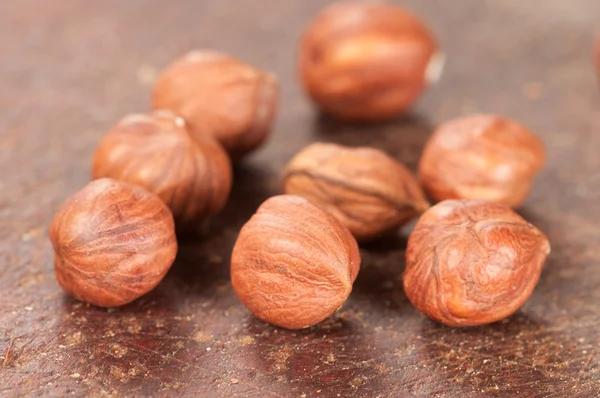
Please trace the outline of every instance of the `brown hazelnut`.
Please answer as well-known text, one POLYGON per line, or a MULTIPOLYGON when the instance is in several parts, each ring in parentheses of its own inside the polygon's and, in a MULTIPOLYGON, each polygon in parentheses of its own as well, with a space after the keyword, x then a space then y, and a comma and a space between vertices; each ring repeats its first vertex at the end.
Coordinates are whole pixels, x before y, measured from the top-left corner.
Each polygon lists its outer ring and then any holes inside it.
POLYGON ((238 159, 257 148, 267 139, 274 121, 278 98, 278 83, 274 76, 264 73, 229 56, 215 51, 204 51, 196 50, 188 53, 168 66, 158 77, 153 92, 153 108, 158 109, 169 109, 185 118, 188 123, 193 137, 212 136, 218 140, 234 160, 238 159))
POLYGON ((231 262, 231 277, 234 290, 246 307, 259 319, 278 326, 290 329, 306 328, 320 322, 334 313, 345 301, 350 293, 360 265, 360 256, 357 243, 348 230, 334 218, 304 198, 293 195, 280 195, 266 200, 241 230, 233 250, 231 262))
POLYGON ((357 239, 362 240, 374 238, 401 226, 427 209, 429 205, 415 177, 406 167, 380 150, 367 147, 350 148, 335 144, 315 143, 300 151, 287 165, 284 180, 284 193, 304 196, 331 214, 350 230, 357 239))
POLYGON ((327 6, 306 29, 301 40, 299 58, 301 78, 306 92, 324 111, 338 118, 353 121, 378 121, 395 117, 407 109, 417 98, 428 84, 437 80, 443 66, 443 58, 440 53, 436 53, 436 42, 430 30, 415 16, 405 9, 391 3, 368 1, 340 1, 327 6))
POLYGON ((177 222, 189 225, 219 212, 226 204, 231 187, 232 175, 231 165, 226 153, 212 137, 198 137, 194 141, 189 135, 183 119, 168 111, 156 111, 149 114, 134 114, 124 117, 100 142, 95 154, 93 166, 93 178, 109 177, 141 186, 158 195, 171 209, 177 222))
POLYGON ((517 123, 502 117, 493 115, 475 115, 451 120, 440 125, 426 144, 419 165, 419 176, 422 183, 435 200, 454 199, 484 200, 502 203, 512 207, 517 207, 524 201, 530 191, 534 177, 542 168, 545 163, 545 149, 543 143, 536 135, 517 123))
POLYGON ((503 319, 517 311, 527 300, 537 284, 545 260, 550 251, 550 246, 546 236, 503 204, 473 201, 446 200, 432 207, 422 215, 409 239, 406 254, 406 268, 403 279, 406 294, 414 306, 428 317, 453 327, 487 324, 503 319))
POLYGON ((79 300, 103 307, 119 306, 129 303, 150 291, 162 280, 174 261, 177 251, 173 217, 167 206, 155 195, 138 186, 109 179, 99 179, 93 181, 66 201, 54 217, 50 229, 50 237, 55 251, 55 271, 58 282, 65 291, 79 300))

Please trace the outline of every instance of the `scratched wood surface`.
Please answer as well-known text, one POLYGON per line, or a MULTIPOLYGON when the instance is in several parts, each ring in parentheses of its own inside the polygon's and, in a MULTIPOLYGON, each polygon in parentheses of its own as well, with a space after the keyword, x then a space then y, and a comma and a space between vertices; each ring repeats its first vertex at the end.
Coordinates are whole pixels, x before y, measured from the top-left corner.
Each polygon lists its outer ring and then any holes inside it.
POLYGON ((590 53, 599 26, 600 4, 597 0, 495 1, 465 0, 458 2, 404 1, 432 26, 449 58, 442 80, 425 95, 411 113, 390 124, 362 127, 343 125, 319 116, 303 96, 296 78, 295 51, 300 29, 327 1, 312 0, 96 1, 25 1, 0 1, 0 396, 69 396, 334 397, 591 397, 600 395, 600 248, 600 101, 590 53), (508 320, 484 327, 452 330, 423 318, 407 301, 400 284, 408 229, 362 249, 363 266, 350 299, 338 314, 315 328, 294 332, 277 329, 254 319, 235 298, 229 282, 228 260, 237 232, 262 200, 279 191, 281 168, 298 149, 315 140, 381 147, 414 169, 425 140, 438 121, 476 111, 501 113, 518 119, 544 137, 550 160, 521 213, 547 233, 554 247, 538 286, 528 303, 508 320), (278 74, 283 86, 281 108, 272 141, 237 169, 229 207, 194 237, 183 238, 177 263, 157 289, 129 306, 112 310, 88 307, 64 295, 55 281, 47 225, 61 201, 89 181, 91 155, 100 136, 124 113, 147 109, 151 84, 157 70, 176 56, 193 47, 216 47, 278 74))

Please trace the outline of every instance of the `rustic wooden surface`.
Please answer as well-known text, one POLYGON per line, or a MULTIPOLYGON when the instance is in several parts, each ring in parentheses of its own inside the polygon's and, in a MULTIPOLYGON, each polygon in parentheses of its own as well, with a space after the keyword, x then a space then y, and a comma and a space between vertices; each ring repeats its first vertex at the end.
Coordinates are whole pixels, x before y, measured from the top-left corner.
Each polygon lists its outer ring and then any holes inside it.
POLYGON ((599 26, 600 4, 597 0, 404 1, 430 24, 449 56, 443 79, 423 97, 412 113, 391 124, 365 127, 342 125, 317 115, 300 91, 295 70, 295 43, 303 25, 327 2, 314 0, 94 1, 19 1, 0 2, 0 333, 0 397, 77 395, 243 397, 391 397, 414 396, 457 397, 587 397, 600 396, 600 227, 600 99, 589 53, 599 26), (539 284, 529 302, 512 318, 497 324, 471 329, 449 329, 423 318, 409 305, 400 285, 407 231, 362 249, 363 266, 350 299, 338 314, 317 327, 293 333, 254 320, 234 296, 228 278, 228 259, 238 230, 262 200, 278 192, 281 166, 299 149, 314 140, 381 147, 414 168, 423 144, 436 122, 474 111, 497 112, 514 117, 542 135, 549 150, 549 162, 521 213, 547 233, 554 247, 539 284), (184 240, 175 266, 156 290, 127 307, 111 310, 88 307, 64 295, 55 281, 47 225, 61 201, 89 181, 91 155, 100 136, 124 113, 147 109, 154 72, 172 58, 194 47, 216 47, 278 74, 284 87, 276 132, 268 145, 238 168, 230 206, 195 237, 184 240))

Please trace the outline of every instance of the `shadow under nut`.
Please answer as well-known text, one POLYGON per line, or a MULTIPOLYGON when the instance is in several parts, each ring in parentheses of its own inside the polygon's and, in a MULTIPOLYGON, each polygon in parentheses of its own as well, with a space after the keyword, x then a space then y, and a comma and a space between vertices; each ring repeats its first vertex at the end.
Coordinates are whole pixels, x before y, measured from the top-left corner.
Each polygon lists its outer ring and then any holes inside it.
POLYGON ((537 284, 546 258, 550 251, 550 245, 545 235, 504 205, 472 201, 446 200, 432 207, 421 217, 409 239, 406 254, 407 265, 403 278, 404 288, 408 298, 417 309, 432 319, 453 327, 481 325, 498 321, 514 313, 526 302, 537 284))
POLYGON ((303 198, 292 195, 283 195, 270 198, 261 205, 256 213, 243 227, 233 249, 231 264, 231 277, 234 290, 242 302, 256 317, 271 324, 290 329, 306 328, 320 322, 334 313, 345 301, 350 293, 360 265, 360 256, 356 242, 347 229, 331 216, 303 198))
POLYGON ((66 201, 53 218, 50 229, 50 238, 55 252, 55 273, 59 284, 68 293, 79 300, 103 307, 122 306, 149 292, 159 283, 170 268, 175 258, 177 251, 173 217, 166 205, 156 196, 140 187, 109 179, 94 180, 66 201))

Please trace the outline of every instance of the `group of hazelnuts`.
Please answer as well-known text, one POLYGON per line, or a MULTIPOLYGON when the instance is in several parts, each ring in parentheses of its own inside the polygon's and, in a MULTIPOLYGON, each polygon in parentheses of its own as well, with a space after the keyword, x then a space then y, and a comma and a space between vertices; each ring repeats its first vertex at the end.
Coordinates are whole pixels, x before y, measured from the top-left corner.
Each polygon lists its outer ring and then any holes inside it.
MULTIPOLYGON (((513 211, 528 195, 534 178, 545 163, 545 147, 538 137, 520 124, 496 115, 471 115, 440 124, 429 140, 421 157, 417 177, 401 163, 378 149, 363 147, 352 148, 330 143, 315 143, 301 150, 286 166, 282 185, 284 194, 267 199, 240 231, 231 256, 231 282, 238 297, 255 316, 266 322, 288 329, 306 328, 328 318, 347 300, 359 271, 361 259, 357 241, 369 241, 394 231, 414 218, 420 217, 408 241, 403 282, 406 295, 416 308, 429 317, 450 326, 474 326, 498 321, 517 311, 532 294, 551 246, 544 234, 513 211), (438 203, 431 207, 425 192, 438 203)), ((176 231, 197 227, 202 221, 221 212, 227 201, 232 183, 232 165, 266 141, 274 121, 278 99, 278 83, 276 78, 217 51, 193 51, 172 63, 158 77, 154 87, 151 113, 126 116, 101 139, 93 160, 93 181, 66 201, 51 223, 50 236, 54 247, 56 276, 63 289, 77 299, 102 307, 122 306, 149 292, 163 279, 177 254, 176 231)), ((401 115, 439 74, 442 60, 432 33, 417 17, 401 7, 384 2, 344 1, 329 5, 309 24, 301 40, 299 55, 300 78, 307 93, 324 112, 347 122, 377 122, 401 115)))

